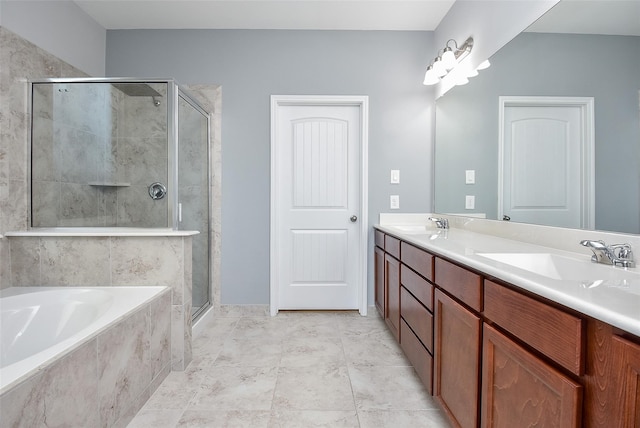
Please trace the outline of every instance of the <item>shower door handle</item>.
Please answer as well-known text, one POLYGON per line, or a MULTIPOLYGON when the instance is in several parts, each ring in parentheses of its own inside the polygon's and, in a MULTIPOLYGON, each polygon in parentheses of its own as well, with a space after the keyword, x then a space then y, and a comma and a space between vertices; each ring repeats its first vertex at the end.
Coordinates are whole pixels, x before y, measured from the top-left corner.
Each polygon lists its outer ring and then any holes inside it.
POLYGON ((158 182, 153 182, 148 188, 148 192, 150 197, 154 200, 158 200, 163 199, 167 192, 167 188, 162 183, 158 182))

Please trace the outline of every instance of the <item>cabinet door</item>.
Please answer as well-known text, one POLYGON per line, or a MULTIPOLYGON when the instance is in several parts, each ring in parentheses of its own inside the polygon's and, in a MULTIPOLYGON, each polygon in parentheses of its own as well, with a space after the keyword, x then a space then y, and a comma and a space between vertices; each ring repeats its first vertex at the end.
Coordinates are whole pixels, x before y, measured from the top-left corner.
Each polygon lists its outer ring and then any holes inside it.
POLYGON ((398 341, 400 337, 399 333, 400 321, 400 265, 398 260, 388 254, 385 254, 385 276, 386 298, 386 314, 385 319, 391 331, 398 341))
POLYGON ((384 285, 385 277, 384 273, 385 269, 384 255, 384 251, 380 248, 376 246, 374 250, 374 272, 375 270, 374 284, 375 304, 381 316, 385 317, 385 298, 384 285))
POLYGON ((572 380, 530 353, 493 328, 485 324, 483 336, 482 406, 482 427, 502 427, 506 428, 535 426, 554 427, 579 427, 581 423, 582 407, 582 386, 572 380))
POLYGON ((625 428, 635 428, 640 427, 640 345, 631 342, 615 335, 613 339, 614 353, 620 365, 621 374, 620 397, 622 408, 621 415, 623 419, 620 425, 625 428))
POLYGON ((454 424, 463 428, 475 428, 478 424, 479 388, 481 319, 438 289, 435 293, 434 352, 434 394, 454 424))

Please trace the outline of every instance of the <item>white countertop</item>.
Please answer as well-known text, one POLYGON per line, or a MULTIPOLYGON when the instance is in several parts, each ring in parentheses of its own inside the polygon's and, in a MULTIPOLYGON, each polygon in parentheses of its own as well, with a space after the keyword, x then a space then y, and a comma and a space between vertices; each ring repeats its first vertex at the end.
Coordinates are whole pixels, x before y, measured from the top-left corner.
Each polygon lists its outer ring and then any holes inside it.
POLYGON ((199 234, 199 231, 178 230, 174 230, 170 228, 140 228, 118 227, 55 227, 53 228, 34 228, 24 231, 13 231, 4 233, 6 237, 75 237, 108 236, 137 236, 141 237, 158 236, 190 236, 199 234))
POLYGON ((382 224, 376 228, 432 253, 460 263, 487 275, 509 283, 540 296, 612 325, 640 337, 640 267, 627 269, 604 265, 596 265, 590 261, 590 256, 579 252, 570 252, 559 249, 456 228, 444 230, 431 226, 382 224), (591 272, 583 279, 555 279, 482 256, 481 253, 528 253, 551 254, 570 259, 572 264, 585 262, 585 272, 591 272), (598 277, 593 277, 594 270, 598 272, 598 277))

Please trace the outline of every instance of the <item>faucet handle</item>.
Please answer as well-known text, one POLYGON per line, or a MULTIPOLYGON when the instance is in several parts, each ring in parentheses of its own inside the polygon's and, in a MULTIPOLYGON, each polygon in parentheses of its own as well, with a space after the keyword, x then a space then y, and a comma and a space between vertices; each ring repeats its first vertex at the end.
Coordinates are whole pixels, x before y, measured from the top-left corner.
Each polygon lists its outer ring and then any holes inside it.
POLYGON ((615 244, 610 246, 612 250, 618 259, 625 260, 629 260, 633 261, 633 252, 630 244, 624 243, 626 244, 615 244))

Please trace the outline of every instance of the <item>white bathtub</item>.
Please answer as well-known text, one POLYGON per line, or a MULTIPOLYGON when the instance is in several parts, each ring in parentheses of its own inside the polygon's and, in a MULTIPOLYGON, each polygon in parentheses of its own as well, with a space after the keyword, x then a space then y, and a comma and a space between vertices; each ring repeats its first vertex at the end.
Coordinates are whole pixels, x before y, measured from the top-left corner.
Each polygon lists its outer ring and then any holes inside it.
POLYGON ((61 358, 90 340, 109 327, 168 289, 164 287, 144 286, 146 287, 13 287, 0 291, 0 395, 23 380, 57 361, 61 358))

